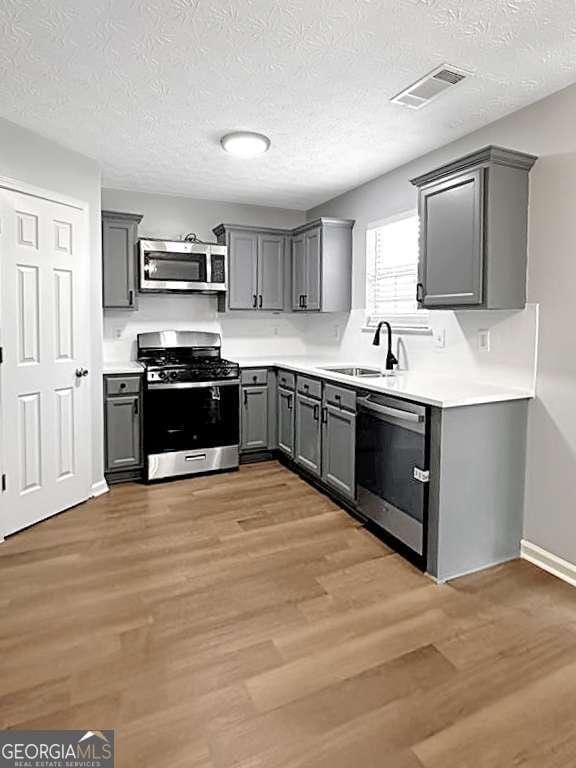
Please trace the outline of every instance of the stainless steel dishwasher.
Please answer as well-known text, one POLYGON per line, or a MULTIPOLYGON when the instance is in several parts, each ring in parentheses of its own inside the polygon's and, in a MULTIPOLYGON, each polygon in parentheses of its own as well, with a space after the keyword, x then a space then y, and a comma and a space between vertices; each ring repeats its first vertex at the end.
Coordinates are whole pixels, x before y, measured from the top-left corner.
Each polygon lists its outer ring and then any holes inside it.
POLYGON ((383 537, 422 568, 426 568, 426 538, 429 466, 428 435, 429 409, 422 405, 374 393, 363 392, 358 398, 356 468, 357 490, 357 507, 361 514, 382 533, 383 537))

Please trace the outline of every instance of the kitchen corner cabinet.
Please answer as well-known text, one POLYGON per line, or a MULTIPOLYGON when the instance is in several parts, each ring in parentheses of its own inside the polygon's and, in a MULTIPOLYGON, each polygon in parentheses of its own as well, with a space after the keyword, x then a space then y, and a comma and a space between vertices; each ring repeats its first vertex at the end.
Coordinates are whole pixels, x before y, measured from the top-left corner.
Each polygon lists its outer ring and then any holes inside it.
POLYGON ((219 311, 229 310, 282 311, 286 307, 286 289, 288 276, 287 253, 287 232, 283 230, 267 229, 245 226, 223 224, 213 230, 219 242, 228 246, 228 280, 229 288, 227 294, 219 297, 219 311))
POLYGON ((102 248, 103 270, 103 308, 108 309, 114 309, 133 310, 137 308, 136 295, 137 284, 136 253, 136 245, 138 237, 138 225, 142 219, 142 215, 110 211, 102 211, 102 248))
POLYGON ((292 267, 292 281, 291 304, 293 311, 313 311, 328 312, 351 311, 352 261, 352 229, 355 221, 326 218, 320 218, 293 230, 291 237, 292 267))
POLYGON ((112 482, 139 476, 143 465, 142 434, 142 377, 139 373, 132 375, 104 375, 105 471, 107 479, 112 482))
POLYGON ((527 228, 529 171, 536 160, 535 156, 493 146, 489 146, 411 180, 418 189, 418 204, 420 223, 420 247, 417 297, 419 306, 430 309, 438 308, 515 309, 524 308, 526 300, 527 228))

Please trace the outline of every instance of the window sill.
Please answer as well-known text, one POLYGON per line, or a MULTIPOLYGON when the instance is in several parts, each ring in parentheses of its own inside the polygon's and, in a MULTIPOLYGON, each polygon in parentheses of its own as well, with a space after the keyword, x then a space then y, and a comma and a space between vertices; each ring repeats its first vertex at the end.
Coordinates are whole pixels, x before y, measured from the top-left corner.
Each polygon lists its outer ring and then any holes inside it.
MULTIPOLYGON (((391 325, 393 333, 401 335, 413 335, 432 336, 433 332, 432 328, 428 326, 401 325, 401 323, 395 324, 391 321, 391 325)), ((376 325, 371 326, 363 326, 361 330, 364 333, 370 333, 374 334, 376 330, 376 325)))

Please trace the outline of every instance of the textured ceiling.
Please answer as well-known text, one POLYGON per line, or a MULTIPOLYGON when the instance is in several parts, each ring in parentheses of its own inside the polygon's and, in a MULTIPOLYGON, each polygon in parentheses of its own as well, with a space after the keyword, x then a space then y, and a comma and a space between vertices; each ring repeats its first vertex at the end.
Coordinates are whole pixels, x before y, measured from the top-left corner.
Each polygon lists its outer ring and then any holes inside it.
POLYGON ((572 0, 48 0, 0 0, 0 115, 100 161, 105 186, 305 209, 572 83, 576 78, 576 11, 572 0), (389 98, 434 67, 445 62, 471 70, 472 78, 420 111, 414 112, 388 102, 389 98), (268 133, 273 143, 268 155, 248 161, 227 156, 218 148, 219 135, 238 128, 268 133))

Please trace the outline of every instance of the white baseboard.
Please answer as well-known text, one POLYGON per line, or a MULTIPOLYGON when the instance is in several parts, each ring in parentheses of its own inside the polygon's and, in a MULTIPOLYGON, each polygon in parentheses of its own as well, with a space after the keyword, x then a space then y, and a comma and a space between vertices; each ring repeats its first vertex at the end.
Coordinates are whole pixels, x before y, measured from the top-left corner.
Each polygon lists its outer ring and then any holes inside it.
POLYGON ((526 540, 521 540, 521 558, 526 560, 570 584, 576 587, 576 565, 526 540))
POLYGON ((108 483, 104 480, 102 480, 93 484, 91 488, 91 493, 92 497, 97 497, 106 493, 109 491, 108 483))

